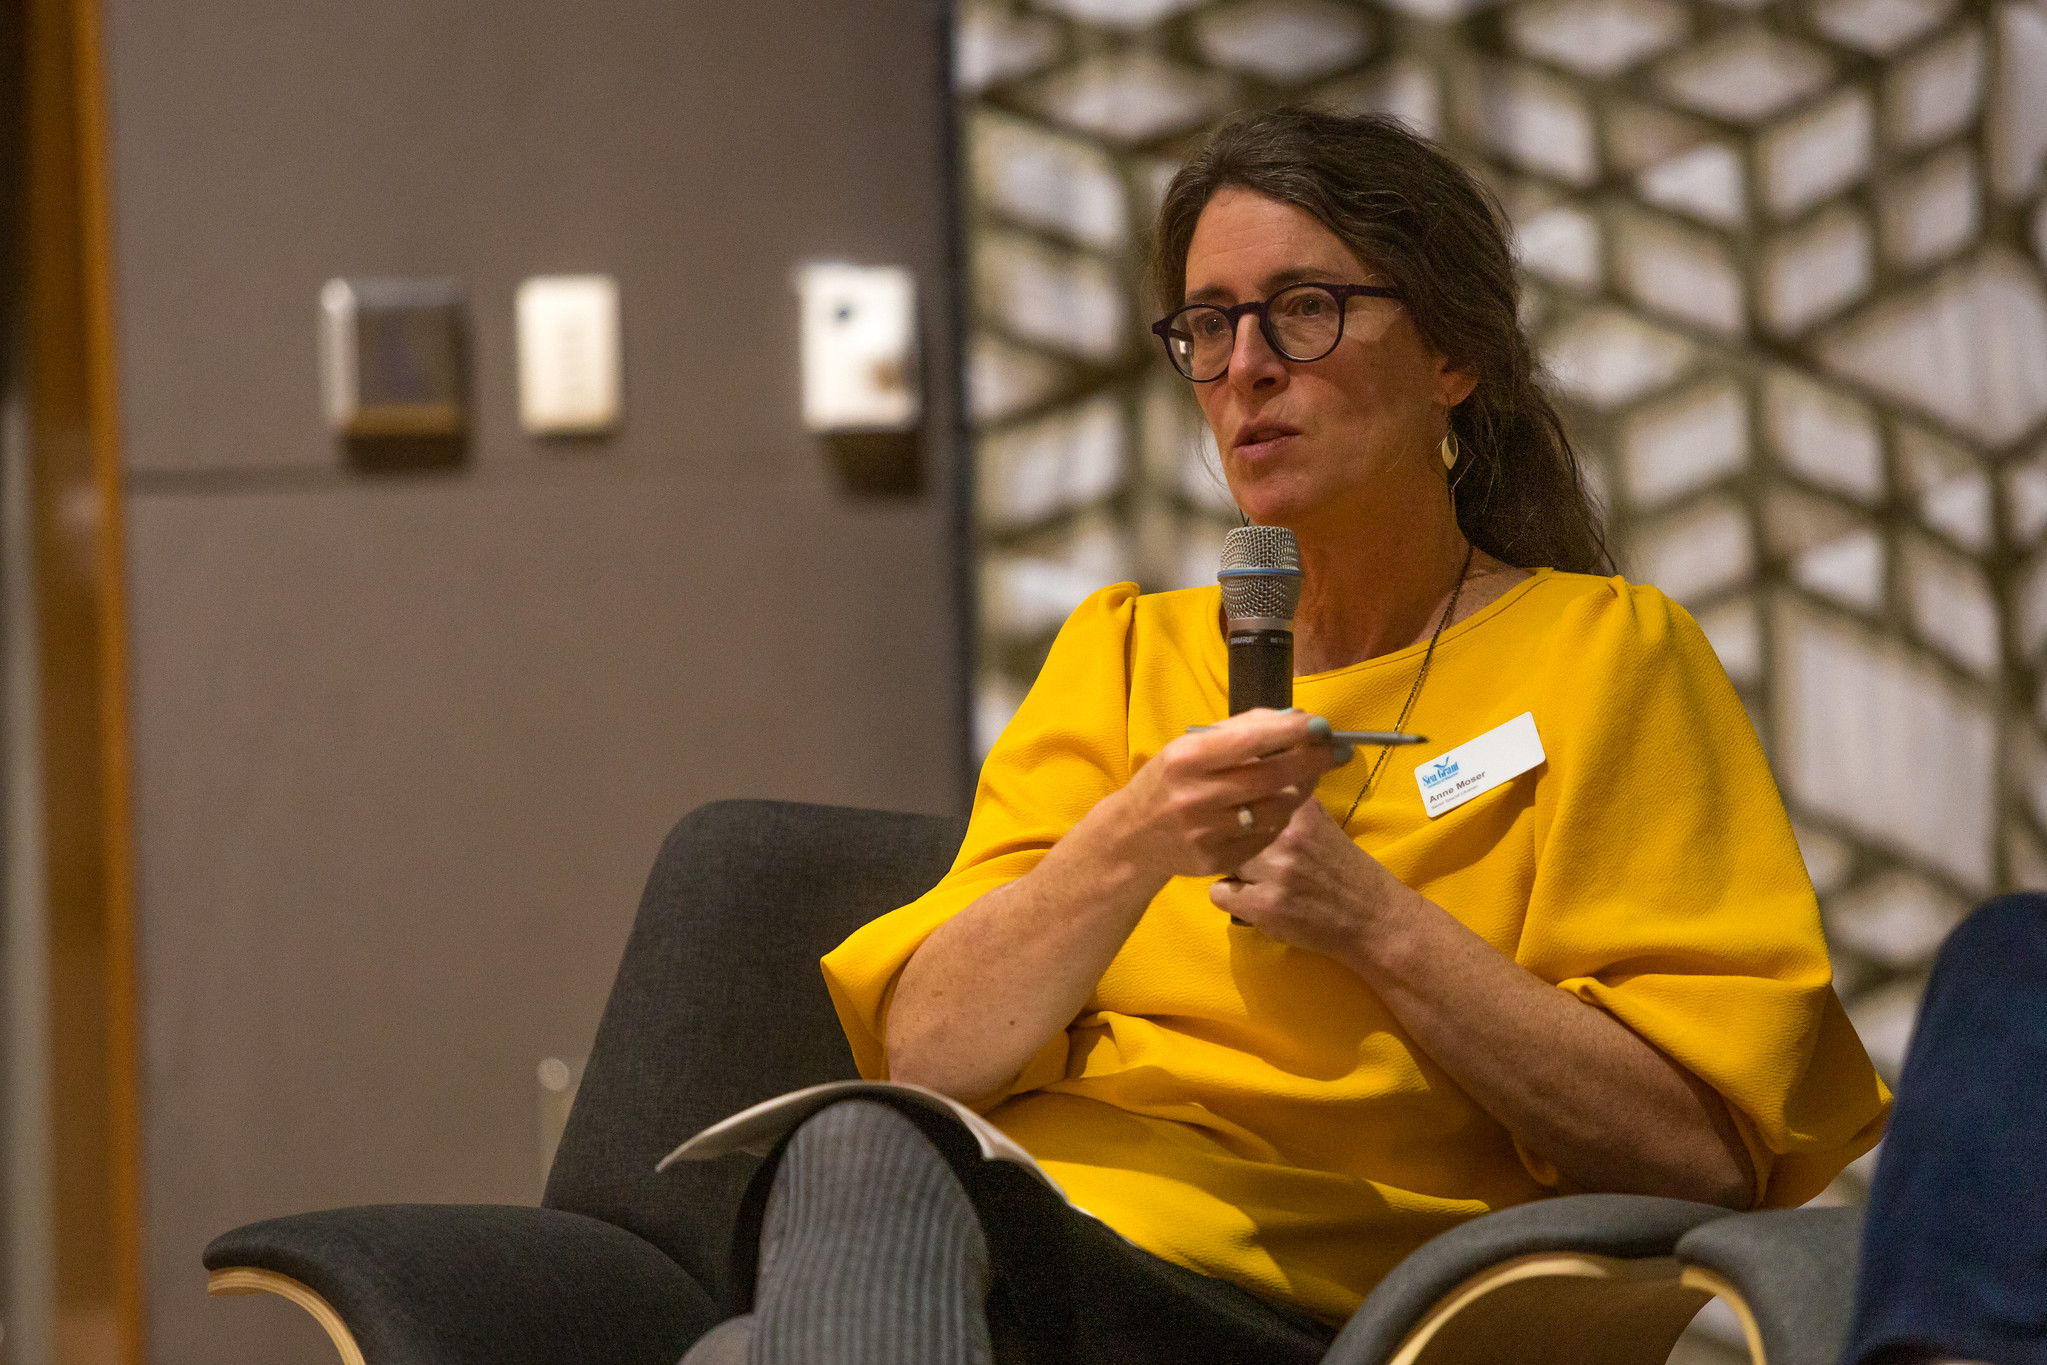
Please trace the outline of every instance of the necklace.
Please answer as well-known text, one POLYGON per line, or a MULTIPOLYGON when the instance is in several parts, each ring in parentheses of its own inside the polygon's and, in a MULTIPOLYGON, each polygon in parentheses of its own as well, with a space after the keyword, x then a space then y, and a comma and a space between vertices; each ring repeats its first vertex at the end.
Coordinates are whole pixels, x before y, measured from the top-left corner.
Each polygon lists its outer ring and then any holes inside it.
MULTIPOLYGON (((1438 640, 1452 619, 1472 561, 1475 545, 1468 543, 1467 552, 1444 615, 1429 640, 1422 662, 1393 729, 1403 731, 1427 675, 1438 640)), ((1351 803, 1339 827, 1347 827, 1360 803, 1371 790, 1391 751, 1389 747, 1382 747, 1379 757, 1372 767, 1365 782, 1351 803)))

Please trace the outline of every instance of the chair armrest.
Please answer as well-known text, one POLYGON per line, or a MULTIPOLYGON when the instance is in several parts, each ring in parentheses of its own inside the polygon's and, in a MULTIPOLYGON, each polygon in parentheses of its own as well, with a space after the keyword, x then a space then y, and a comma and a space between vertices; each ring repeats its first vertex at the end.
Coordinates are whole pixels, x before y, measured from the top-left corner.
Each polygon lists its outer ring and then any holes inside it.
POLYGON ((1860 1208, 1824 1207, 1750 1213, 1698 1227, 1678 1242, 1676 1252, 1686 1282, 1726 1300, 1742 1323, 1752 1359, 1775 1365, 1835 1365, 1846 1345, 1852 1319, 1863 1218, 1860 1208))
POLYGON ((559 1210, 497 1205, 377 1205, 324 1211, 249 1224, 217 1237, 204 1251, 210 1294, 277 1292, 318 1318, 348 1365, 528 1365, 670 1365, 724 1314, 700 1285, 653 1245, 609 1223, 559 1210))

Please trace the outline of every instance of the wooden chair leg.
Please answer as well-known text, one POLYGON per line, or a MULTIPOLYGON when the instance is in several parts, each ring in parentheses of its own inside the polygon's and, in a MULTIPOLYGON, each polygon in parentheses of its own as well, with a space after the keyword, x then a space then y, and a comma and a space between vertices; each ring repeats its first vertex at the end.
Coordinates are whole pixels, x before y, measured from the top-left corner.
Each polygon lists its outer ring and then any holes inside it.
POLYGON ((250 1267, 230 1267, 210 1271, 207 1292, 213 1296, 271 1293, 285 1298, 308 1312, 327 1334, 341 1357, 342 1365, 365 1365, 364 1356, 353 1335, 338 1313, 320 1294, 301 1282, 276 1272, 250 1267))
POLYGON ((1472 1277, 1440 1300, 1406 1338, 1388 1365, 1493 1365, 1507 1359, 1522 1365, 1664 1365, 1679 1336, 1713 1292, 1687 1282, 1673 1258, 1623 1259, 1576 1253, 1538 1253, 1502 1262, 1472 1277))

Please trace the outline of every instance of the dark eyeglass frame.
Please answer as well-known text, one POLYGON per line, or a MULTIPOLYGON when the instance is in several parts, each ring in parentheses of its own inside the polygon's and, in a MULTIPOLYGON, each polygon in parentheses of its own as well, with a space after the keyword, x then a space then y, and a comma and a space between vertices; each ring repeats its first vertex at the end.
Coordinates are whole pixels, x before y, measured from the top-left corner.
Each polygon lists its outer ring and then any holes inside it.
POLYGON ((1285 287, 1266 299, 1225 306, 1199 303, 1186 305, 1154 323, 1150 330, 1160 338, 1175 372, 1194 383, 1214 383, 1228 374, 1228 364, 1217 374, 1206 379, 1198 379, 1182 370, 1174 360, 1170 332, 1175 321, 1188 313, 1199 310, 1219 312, 1227 318, 1234 339, 1241 317, 1250 314, 1257 317, 1261 334, 1276 354, 1300 364, 1320 359, 1331 353, 1342 340, 1350 299, 1354 297, 1379 297, 1398 300, 1401 294, 1391 287, 1302 281, 1285 287), (1295 356, 1280 345, 1271 323, 1269 309, 1272 302, 1283 295, 1302 288, 1313 288, 1332 295, 1337 305, 1337 331, 1329 347, 1313 356, 1295 356))

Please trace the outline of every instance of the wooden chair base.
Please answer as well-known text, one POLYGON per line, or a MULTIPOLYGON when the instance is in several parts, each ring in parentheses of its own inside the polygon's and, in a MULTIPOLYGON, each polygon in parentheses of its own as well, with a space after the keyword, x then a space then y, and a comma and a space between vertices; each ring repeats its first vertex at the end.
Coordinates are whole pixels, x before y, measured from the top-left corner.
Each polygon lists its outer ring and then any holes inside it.
POLYGON ((1751 1307, 1739 1290, 1729 1281, 1714 1271, 1697 1266, 1687 1266, 1682 1275, 1683 1282, 1727 1303, 1741 1324, 1752 1365, 1769 1365, 1758 1322, 1751 1307))
POLYGON ((1480 1272, 1446 1295, 1409 1334, 1387 1365, 1489 1365, 1510 1359, 1518 1365, 1663 1365, 1688 1323, 1716 1291, 1687 1281, 1683 1270, 1673 1258, 1619 1259, 1579 1253, 1539 1253, 1510 1259, 1480 1272))
POLYGON ((363 1353, 351 1332, 338 1313, 320 1294, 301 1282, 276 1272, 249 1267, 229 1267, 209 1272, 207 1292, 212 1296, 272 1293, 289 1300, 309 1313, 325 1331, 340 1355, 343 1365, 365 1365, 363 1353))

